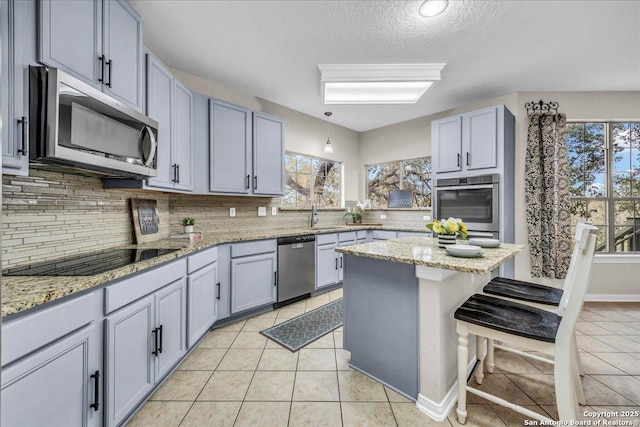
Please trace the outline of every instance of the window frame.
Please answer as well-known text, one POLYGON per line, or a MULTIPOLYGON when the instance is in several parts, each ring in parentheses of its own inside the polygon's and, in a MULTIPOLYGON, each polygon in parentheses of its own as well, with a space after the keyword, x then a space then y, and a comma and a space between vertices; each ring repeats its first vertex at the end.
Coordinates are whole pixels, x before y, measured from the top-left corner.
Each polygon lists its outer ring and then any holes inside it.
MULTIPOLYGON (((281 199, 281 208, 286 209, 310 209, 313 204, 313 201, 315 197, 315 189, 313 182, 317 173, 313 168, 314 161, 329 162, 336 164, 339 176, 338 177, 338 201, 336 206, 316 205, 316 207, 324 209, 342 209, 344 204, 344 196, 343 198, 344 186, 343 177, 344 175, 343 162, 336 160, 314 156, 309 154, 286 150, 285 151, 284 163, 283 165, 285 180, 284 186, 286 195, 288 187, 286 182, 287 168, 286 162, 287 156, 300 156, 310 161, 311 167, 311 171, 309 175, 310 184, 309 205, 303 206, 297 206, 297 196, 296 199, 296 205, 284 204, 286 198, 284 195, 281 199)), ((302 173, 297 171, 296 170, 295 174, 302 173)))
MULTIPOLYGON (((430 166, 429 181, 431 184, 431 191, 429 195, 429 200, 430 202, 428 206, 413 206, 417 209, 432 209, 432 199, 433 191, 432 178, 433 174, 431 169, 432 163, 432 158, 429 154, 425 156, 415 157, 411 158, 373 163, 365 164, 364 169, 365 181, 364 179, 365 189, 365 198, 369 199, 369 167, 379 165, 398 164, 399 178, 399 186, 398 190, 404 190, 405 175, 403 173, 404 169, 402 166, 403 163, 415 160, 428 160, 430 166)), ((387 206, 382 206, 372 205, 373 208, 395 209, 393 208, 388 208, 388 203, 387 206)))
MULTIPOLYGON (((615 245, 616 225, 615 223, 616 211, 615 207, 617 202, 629 201, 634 202, 640 202, 640 197, 615 197, 614 192, 614 149, 613 145, 614 141, 613 135, 614 129, 613 123, 635 124, 640 126, 640 120, 635 119, 633 120, 576 120, 566 121, 567 125, 576 124, 600 124, 604 125, 604 156, 605 168, 604 172, 605 186, 605 196, 569 196, 571 202, 582 200, 587 201, 604 202, 606 206, 605 213, 605 226, 607 233, 605 250, 596 252, 597 255, 609 258, 618 256, 629 257, 640 257, 640 247, 633 251, 615 251, 615 245)), ((573 230, 574 225, 573 222, 571 225, 573 230)))

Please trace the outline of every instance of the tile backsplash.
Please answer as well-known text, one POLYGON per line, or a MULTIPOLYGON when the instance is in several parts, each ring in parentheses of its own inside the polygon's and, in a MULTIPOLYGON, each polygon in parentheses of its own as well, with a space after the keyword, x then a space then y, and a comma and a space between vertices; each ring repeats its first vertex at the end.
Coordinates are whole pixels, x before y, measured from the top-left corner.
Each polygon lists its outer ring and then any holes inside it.
MULTIPOLYGON (((226 196, 175 194, 137 190, 104 190, 100 179, 31 169, 29 177, 18 177, 3 175, 2 236, 2 268, 48 260, 84 252, 133 243, 133 230, 130 203, 131 198, 157 199, 160 222, 160 238, 167 238, 171 234, 183 232, 179 220, 187 216, 196 218, 195 230, 210 233, 267 227, 272 228, 284 228, 303 227, 309 224, 310 210, 277 210, 277 215, 271 216, 272 207, 280 208, 280 199, 268 197, 226 196), (258 207, 266 207, 267 217, 257 217, 258 207), (236 217, 230 217, 228 210, 232 207, 236 209, 236 217)), ((364 222, 377 222, 392 227, 423 227, 426 222, 421 220, 426 211, 404 210, 374 210, 365 212, 364 222), (388 215, 384 221, 379 218, 380 213, 388 215)), ((344 225, 343 210, 319 210, 319 227, 344 225)))

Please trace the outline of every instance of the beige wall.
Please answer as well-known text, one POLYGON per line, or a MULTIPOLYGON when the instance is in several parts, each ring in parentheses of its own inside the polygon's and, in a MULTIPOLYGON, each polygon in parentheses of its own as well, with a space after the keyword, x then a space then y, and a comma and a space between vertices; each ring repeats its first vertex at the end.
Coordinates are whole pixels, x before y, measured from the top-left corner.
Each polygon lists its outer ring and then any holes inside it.
POLYGON ((346 200, 357 200, 360 183, 359 165, 360 151, 360 133, 332 123, 330 127, 331 142, 334 147, 334 153, 327 154, 323 152, 327 137, 327 122, 282 106, 212 82, 177 69, 172 69, 173 73, 192 90, 222 100, 281 117, 285 119, 285 144, 286 150, 341 162, 343 163, 343 195, 346 200))

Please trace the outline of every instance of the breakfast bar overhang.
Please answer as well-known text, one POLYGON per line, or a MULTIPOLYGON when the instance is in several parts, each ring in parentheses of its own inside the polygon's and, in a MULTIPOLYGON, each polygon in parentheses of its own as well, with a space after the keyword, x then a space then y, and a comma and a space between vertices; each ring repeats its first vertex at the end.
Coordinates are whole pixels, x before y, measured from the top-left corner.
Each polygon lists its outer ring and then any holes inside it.
MULTIPOLYGON (((457 395, 457 337, 453 312, 470 296, 481 291, 495 269, 522 250, 522 245, 502 244, 497 248, 485 249, 482 258, 459 258, 450 256, 430 238, 407 237, 398 239, 337 248, 344 256, 344 348, 351 353, 350 366, 416 402, 418 408, 435 420, 443 421, 455 403, 457 395)), ((469 373, 475 362, 475 353, 470 351, 469 373)))

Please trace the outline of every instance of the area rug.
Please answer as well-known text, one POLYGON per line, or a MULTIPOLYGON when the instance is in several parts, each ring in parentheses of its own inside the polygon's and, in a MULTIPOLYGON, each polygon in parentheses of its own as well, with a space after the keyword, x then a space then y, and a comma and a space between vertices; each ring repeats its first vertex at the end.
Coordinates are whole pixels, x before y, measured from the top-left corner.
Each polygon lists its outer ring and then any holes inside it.
POLYGON ((343 300, 339 299, 309 312, 303 314, 260 332, 263 335, 274 341, 293 352, 318 339, 337 328, 343 325, 343 300))

